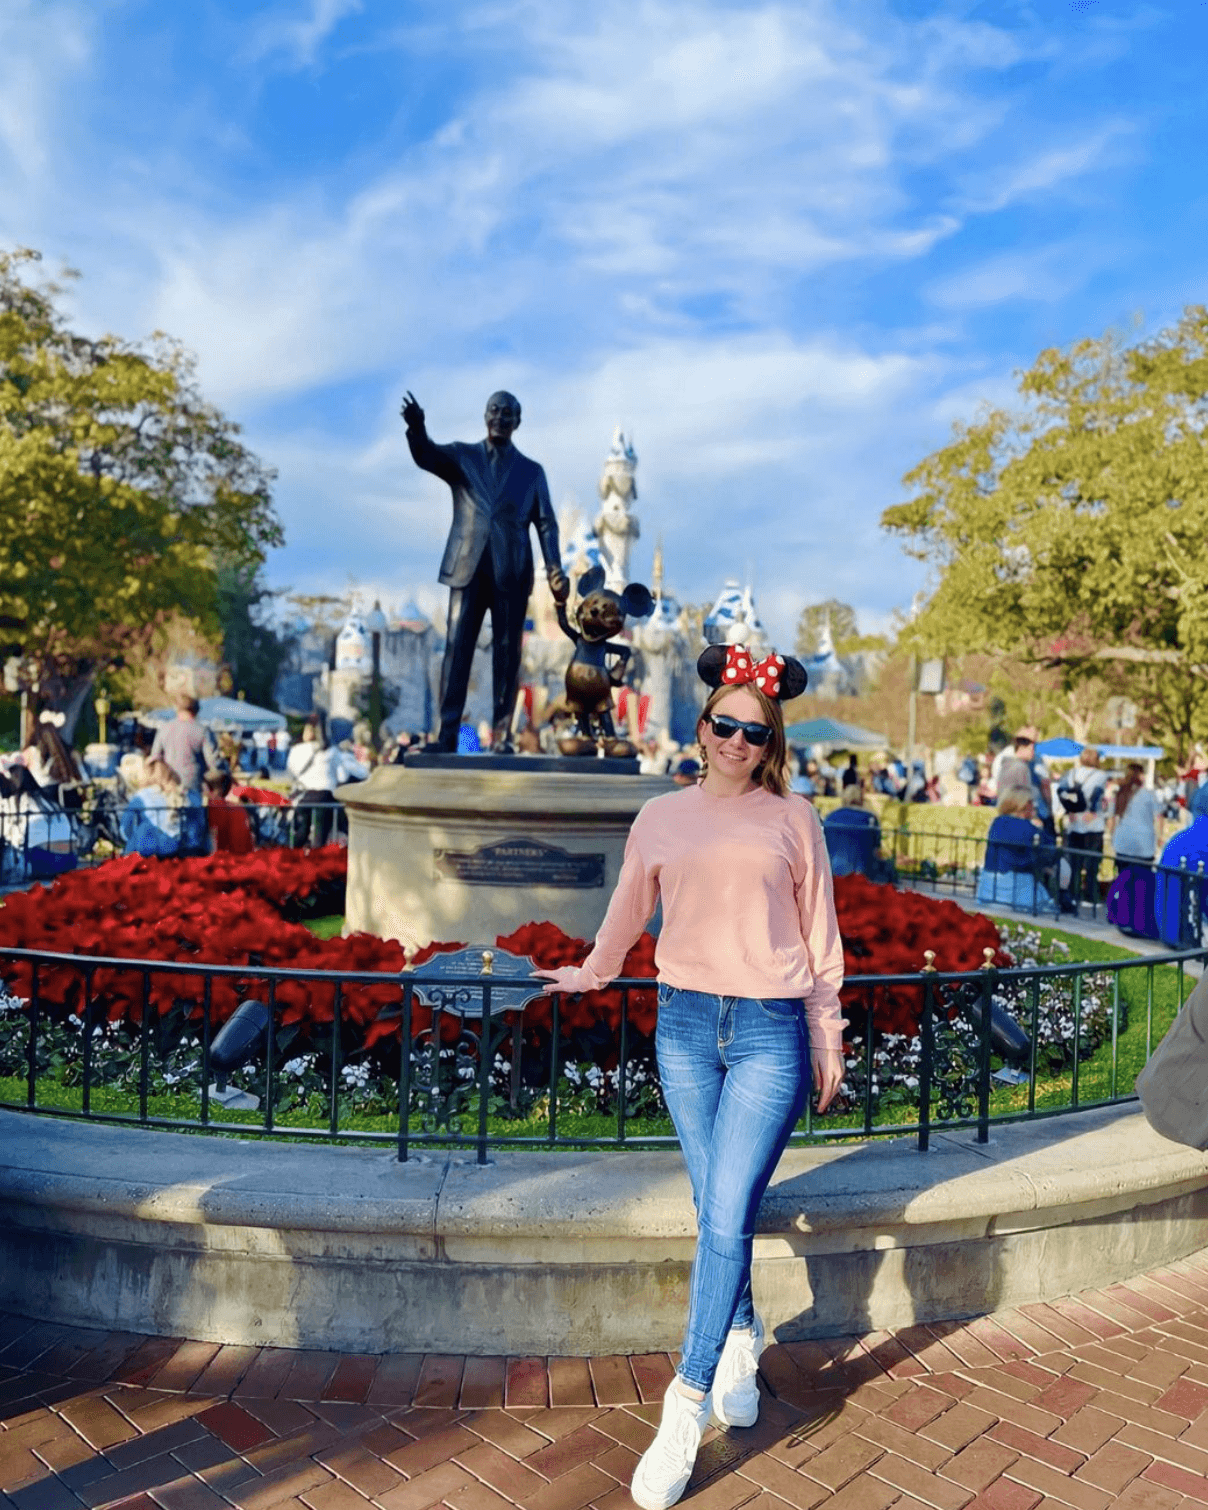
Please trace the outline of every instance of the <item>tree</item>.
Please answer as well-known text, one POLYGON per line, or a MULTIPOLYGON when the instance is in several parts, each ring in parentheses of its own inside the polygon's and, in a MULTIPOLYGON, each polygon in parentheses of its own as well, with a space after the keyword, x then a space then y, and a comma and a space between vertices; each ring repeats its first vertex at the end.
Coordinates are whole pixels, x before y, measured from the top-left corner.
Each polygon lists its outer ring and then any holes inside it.
POLYGON ((262 581, 257 563, 245 562, 223 562, 218 569, 218 614, 222 629, 222 656, 236 690, 242 691, 250 702, 272 708, 273 690, 278 674, 290 652, 291 640, 282 636, 263 618, 263 605, 274 596, 262 581))
POLYGON ((988 410, 973 424, 956 426, 952 443, 927 458, 904 479, 915 496, 884 511, 882 525, 905 539, 908 551, 936 569, 935 591, 907 633, 925 651, 949 654, 971 649, 1006 654, 1057 670, 1064 690, 1098 679, 1103 697, 1128 691, 1145 710, 1149 731, 1183 754, 1208 726, 1208 308, 1189 307, 1176 327, 1131 348, 1109 337, 1045 351, 1019 380, 1021 408, 988 410))
POLYGON ((27 684, 37 684, 40 702, 67 712, 69 731, 98 670, 121 664, 173 612, 183 614, 205 634, 218 630, 218 561, 253 572, 283 536, 271 500, 272 473, 238 441, 239 428, 200 396, 191 359, 178 344, 159 334, 141 347, 109 335, 93 341, 70 330, 56 304, 64 289, 54 282, 29 282, 37 253, 0 253, 0 643, 4 656, 20 658, 27 684))
POLYGON ((795 643, 795 654, 809 656, 818 653, 823 625, 829 620, 832 640, 836 648, 858 638, 858 629, 855 611, 851 606, 833 598, 821 603, 808 605, 803 609, 798 622, 795 643))
POLYGON ((179 612, 160 615, 136 640, 126 645, 120 667, 108 671, 105 676, 105 690, 118 705, 139 708, 156 708, 171 702, 171 695, 178 687, 200 697, 214 694, 222 658, 221 644, 216 636, 202 632, 194 622, 179 612), (209 675, 213 675, 215 684, 209 684, 209 675))

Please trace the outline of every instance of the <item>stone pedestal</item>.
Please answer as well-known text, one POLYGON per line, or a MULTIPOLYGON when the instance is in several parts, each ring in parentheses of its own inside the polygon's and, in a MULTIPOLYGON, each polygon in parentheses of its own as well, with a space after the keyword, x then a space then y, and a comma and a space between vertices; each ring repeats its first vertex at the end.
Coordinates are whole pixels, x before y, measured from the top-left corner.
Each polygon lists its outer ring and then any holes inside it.
POLYGON ((531 921, 552 921, 571 936, 591 939, 598 928, 619 875, 627 835, 638 810, 649 798, 674 789, 669 777, 598 775, 578 769, 563 771, 469 768, 459 761, 442 768, 379 766, 368 781, 339 789, 349 817, 349 857, 345 930, 400 940, 410 951, 435 940, 488 943, 531 921))

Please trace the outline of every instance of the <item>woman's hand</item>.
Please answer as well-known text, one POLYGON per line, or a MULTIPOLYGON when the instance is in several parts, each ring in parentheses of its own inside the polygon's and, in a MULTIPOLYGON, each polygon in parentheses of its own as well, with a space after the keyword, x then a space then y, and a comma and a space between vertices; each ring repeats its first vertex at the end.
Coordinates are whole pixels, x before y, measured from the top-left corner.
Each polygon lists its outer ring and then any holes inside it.
POLYGON ((817 1111, 820 1115, 827 1110, 841 1086, 845 1072, 845 1064, 842 1051, 838 1049, 811 1050, 812 1079, 818 1096, 817 1111))
POLYGON ((547 980, 551 983, 544 987, 542 994, 549 995, 560 993, 574 993, 582 990, 580 967, 570 966, 561 966, 554 969, 534 969, 532 975, 547 980))

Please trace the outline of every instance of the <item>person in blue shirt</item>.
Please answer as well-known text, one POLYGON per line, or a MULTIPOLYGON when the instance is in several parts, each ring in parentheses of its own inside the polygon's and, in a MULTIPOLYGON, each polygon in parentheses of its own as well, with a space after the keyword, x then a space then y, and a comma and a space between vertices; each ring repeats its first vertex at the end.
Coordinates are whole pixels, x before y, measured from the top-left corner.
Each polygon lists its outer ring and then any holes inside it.
POLYGON ((849 785, 842 790, 841 806, 829 813, 823 821, 823 829, 833 876, 862 874, 878 880, 877 852, 881 844, 881 829, 876 815, 864 808, 862 789, 857 785, 849 785))
POLYGON ((1155 882, 1155 910, 1162 939, 1174 948, 1190 948, 1200 945, 1200 923, 1204 910, 1206 886, 1197 873, 1200 863, 1208 872, 1208 787, 1200 785, 1192 795, 1189 805, 1193 820, 1190 826, 1173 835, 1162 851, 1155 882), (1185 877, 1170 872, 1183 870, 1184 866, 1191 874, 1185 877))
MULTIPOLYGON (((1055 913, 1059 910, 1045 882, 1059 866, 1058 854, 1035 821, 1035 793, 1029 788, 1009 785, 999 798, 999 810, 989 829, 983 870, 977 887, 977 900, 1046 913, 1055 913)), ((1060 884, 1068 887, 1068 879, 1060 884)))

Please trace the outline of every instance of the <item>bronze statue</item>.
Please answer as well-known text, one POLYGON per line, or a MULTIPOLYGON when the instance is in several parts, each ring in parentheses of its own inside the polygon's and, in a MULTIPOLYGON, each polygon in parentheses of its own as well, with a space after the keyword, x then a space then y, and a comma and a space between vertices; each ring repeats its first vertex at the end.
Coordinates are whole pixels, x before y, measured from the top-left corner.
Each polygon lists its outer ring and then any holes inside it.
POLYGON ((427 436, 423 410, 410 392, 405 395, 401 410, 414 463, 442 478, 452 489, 453 519, 438 579, 450 588, 446 646, 441 675, 441 702, 438 750, 455 752, 475 645, 486 613, 492 615, 493 751, 512 753, 511 724, 518 689, 525 614, 535 575, 529 530, 535 524, 551 592, 561 605, 570 589, 560 561, 558 529, 543 468, 514 448, 510 438, 521 422, 521 406, 515 397, 504 390, 489 397, 485 415, 487 435, 483 442, 436 444, 427 436))
POLYGON ((631 583, 619 594, 605 587, 605 568, 597 565, 581 577, 578 586, 582 599, 574 613, 578 628, 572 628, 563 600, 556 603, 559 625, 576 646, 565 677, 566 693, 563 705, 575 716, 575 732, 558 737, 561 753, 574 756, 595 755, 601 745, 607 758, 632 757, 637 751, 630 741, 617 736, 612 716, 612 691, 622 683, 632 653, 627 645, 612 639, 623 629, 626 616, 644 617, 653 611, 654 601, 645 585, 631 583))

